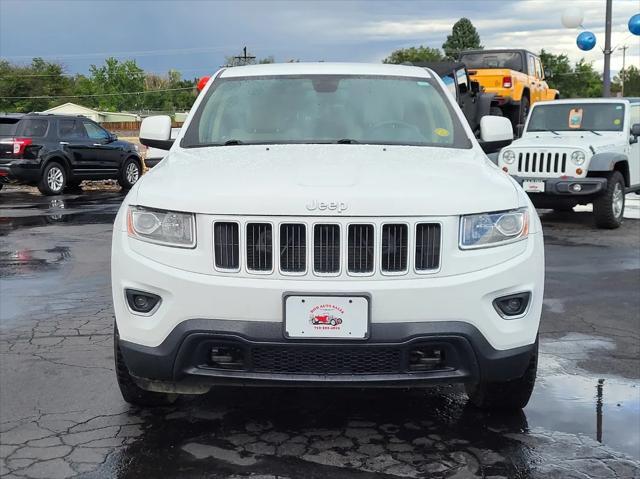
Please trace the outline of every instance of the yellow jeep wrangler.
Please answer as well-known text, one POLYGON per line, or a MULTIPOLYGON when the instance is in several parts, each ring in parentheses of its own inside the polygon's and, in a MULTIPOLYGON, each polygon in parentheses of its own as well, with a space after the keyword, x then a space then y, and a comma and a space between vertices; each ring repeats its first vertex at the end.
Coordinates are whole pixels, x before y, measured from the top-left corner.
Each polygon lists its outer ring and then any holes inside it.
MULTIPOLYGON (((512 50, 502 49, 500 50, 481 50, 465 51, 460 54, 460 59, 467 67, 470 76, 481 85, 487 93, 492 93, 496 95, 491 106, 499 108, 504 116, 510 118, 515 128, 520 124, 524 124, 531 105, 539 101, 559 99, 559 91, 549 88, 545 80, 544 69, 538 56, 526 50, 516 49, 512 50)), ((491 109, 497 113, 496 108, 491 109)))

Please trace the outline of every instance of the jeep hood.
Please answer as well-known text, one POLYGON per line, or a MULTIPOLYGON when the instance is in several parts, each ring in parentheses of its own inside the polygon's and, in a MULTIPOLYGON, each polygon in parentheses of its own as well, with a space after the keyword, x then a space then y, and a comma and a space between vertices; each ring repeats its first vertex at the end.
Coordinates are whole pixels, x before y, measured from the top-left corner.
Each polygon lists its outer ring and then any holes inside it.
POLYGON ((339 215, 335 208, 307 208, 312 203, 341 204, 342 216, 405 216, 454 215, 517 208, 521 203, 515 183, 480 153, 474 150, 400 146, 351 145, 308 145, 244 145, 172 150, 162 162, 139 180, 137 199, 132 201, 140 205, 156 208, 207 214, 252 215, 339 215))
POLYGON ((600 132, 600 136, 589 132, 582 132, 562 132, 557 136, 550 132, 530 133, 515 141, 507 149, 524 148, 551 148, 562 147, 567 148, 592 149, 597 151, 606 148, 611 148, 625 140, 618 132, 600 132))

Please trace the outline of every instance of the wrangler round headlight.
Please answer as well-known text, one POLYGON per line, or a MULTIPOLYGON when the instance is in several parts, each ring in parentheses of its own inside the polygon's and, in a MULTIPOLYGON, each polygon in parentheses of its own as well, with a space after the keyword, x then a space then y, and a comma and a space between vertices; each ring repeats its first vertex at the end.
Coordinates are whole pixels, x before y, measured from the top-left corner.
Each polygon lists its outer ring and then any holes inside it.
POLYGON ((503 161, 508 164, 511 164, 515 161, 516 157, 515 153, 511 150, 505 150, 503 154, 503 161))
POLYGON ((585 163, 585 156, 584 152, 577 150, 571 153, 571 160, 575 165, 579 166, 585 163))

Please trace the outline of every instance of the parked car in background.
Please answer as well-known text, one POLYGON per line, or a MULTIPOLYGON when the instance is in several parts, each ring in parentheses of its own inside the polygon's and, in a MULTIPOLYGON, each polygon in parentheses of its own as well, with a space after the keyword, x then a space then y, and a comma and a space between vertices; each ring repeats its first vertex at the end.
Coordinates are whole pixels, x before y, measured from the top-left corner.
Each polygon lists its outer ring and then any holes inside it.
MULTIPOLYGON (((150 169, 157 165, 166 155, 167 151, 156 148, 144 146, 144 154, 143 152, 145 166, 150 169)), ((171 128, 171 139, 176 139, 181 128, 171 128)))
MULTIPOLYGON (((140 143, 170 150, 160 168, 142 177, 125 199, 114 222, 111 273, 115 318, 114 333, 115 369, 123 399, 137 405, 167 404, 178 394, 198 394, 223 385, 420 388, 437 383, 465 383, 472 403, 484 409, 518 409, 528 402, 536 377, 539 323, 543 299, 544 257, 541 224, 530 200, 515 181, 487 160, 468 124, 441 80, 428 69, 413 66, 378 64, 286 63, 221 69, 203 89, 176 141, 170 139, 171 119, 167 115, 145 118, 140 129, 140 143), (331 327, 314 325, 311 316, 331 327)), ((510 140, 514 132, 508 118, 485 116, 480 121, 481 138, 486 141, 510 140)))
POLYGON ((539 57, 530 51, 519 49, 501 50, 477 50, 463 51, 460 55, 460 61, 466 65, 473 80, 478 81, 487 93, 496 94, 491 105, 501 109, 504 116, 510 118, 515 128, 520 124, 524 124, 531 106, 539 101, 558 99, 560 94, 558 90, 549 88, 545 80, 545 73, 539 57))
POLYGON ((596 224, 600 228, 616 228, 621 224, 625 203, 625 193, 640 191, 640 151, 638 140, 640 133, 640 103, 611 98, 607 99, 576 99, 537 103, 532 109, 521 138, 499 153, 498 165, 515 178, 523 187, 537 207, 552 208, 561 211, 570 210, 578 204, 592 203, 596 224))
POLYGON ((125 189, 131 188, 139 178, 142 171, 142 164, 137 145, 122 141, 93 121, 81 116, 68 116, 44 114, 28 114, 21 116, 8 115, 0 117, 0 182, 13 182, 36 186, 43 194, 54 195, 62 193, 64 189, 78 187, 83 180, 117 179, 119 184, 125 189))
MULTIPOLYGON (((424 62, 414 64, 418 66, 428 68, 435 72, 443 81, 463 112, 470 126, 477 138, 480 138, 480 121, 482 117, 489 115, 502 116, 502 110, 496 106, 492 106, 494 102, 495 94, 484 92, 478 82, 471 79, 464 63, 458 62, 424 62)), ((481 146, 486 153, 495 152, 511 142, 510 140, 505 142, 489 143, 480 142, 481 146)))

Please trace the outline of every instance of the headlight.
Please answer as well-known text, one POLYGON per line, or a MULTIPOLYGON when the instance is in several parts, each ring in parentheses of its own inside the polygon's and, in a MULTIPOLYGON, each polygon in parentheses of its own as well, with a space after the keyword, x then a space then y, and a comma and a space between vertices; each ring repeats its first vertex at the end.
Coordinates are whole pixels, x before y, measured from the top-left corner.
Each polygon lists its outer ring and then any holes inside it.
POLYGON ((578 166, 582 165, 585 161, 585 156, 584 152, 576 150, 577 151, 572 152, 571 156, 571 160, 574 164, 578 166))
POLYGON ((459 247, 462 249, 470 249, 490 247, 508 243, 528 237, 529 223, 529 215, 527 207, 521 209, 492 213, 486 213, 463 216, 461 217, 459 247))
POLYGON ((515 161, 516 157, 515 153, 511 150, 505 150, 503 154, 502 158, 504 162, 508 164, 512 164, 515 161))
POLYGON ((187 213, 149 209, 136 206, 130 206, 128 211, 127 224, 128 235, 143 241, 177 247, 188 248, 192 248, 196 246, 195 227, 195 219, 193 214, 187 213))

